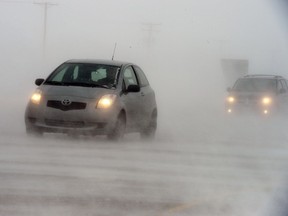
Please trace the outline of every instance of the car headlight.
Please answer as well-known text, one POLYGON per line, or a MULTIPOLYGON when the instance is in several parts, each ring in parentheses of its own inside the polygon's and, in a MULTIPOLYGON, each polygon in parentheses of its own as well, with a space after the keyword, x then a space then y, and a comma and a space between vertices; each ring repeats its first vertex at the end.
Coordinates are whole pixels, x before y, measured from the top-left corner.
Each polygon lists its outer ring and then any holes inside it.
POLYGON ((265 105, 270 105, 272 103, 272 99, 269 97, 263 97, 262 100, 262 104, 265 105))
POLYGON ((36 90, 31 97, 31 102, 37 105, 41 103, 40 102, 42 97, 41 91, 40 90, 36 90))
POLYGON ((234 103, 235 99, 234 97, 230 96, 227 98, 227 101, 230 103, 234 103))
POLYGON ((96 108, 102 109, 106 109, 111 107, 113 104, 116 98, 116 95, 112 94, 108 94, 103 96, 102 96, 98 102, 96 108))

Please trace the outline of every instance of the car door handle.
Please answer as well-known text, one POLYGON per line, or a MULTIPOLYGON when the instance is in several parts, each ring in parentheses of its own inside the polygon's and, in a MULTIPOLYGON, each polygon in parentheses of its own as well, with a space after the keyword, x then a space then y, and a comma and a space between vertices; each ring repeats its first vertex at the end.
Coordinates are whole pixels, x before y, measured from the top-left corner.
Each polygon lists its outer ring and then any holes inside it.
POLYGON ((145 96, 146 95, 142 92, 141 91, 141 96, 145 96))

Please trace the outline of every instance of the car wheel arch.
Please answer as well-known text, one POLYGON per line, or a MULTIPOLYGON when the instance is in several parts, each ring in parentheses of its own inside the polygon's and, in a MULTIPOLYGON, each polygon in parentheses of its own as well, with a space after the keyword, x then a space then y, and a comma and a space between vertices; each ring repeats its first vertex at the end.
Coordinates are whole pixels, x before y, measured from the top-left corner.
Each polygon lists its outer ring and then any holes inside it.
POLYGON ((158 116, 158 112, 157 108, 154 108, 151 115, 151 118, 157 118, 158 116))
POLYGON ((124 110, 121 110, 117 116, 114 126, 112 127, 107 135, 107 137, 109 140, 113 140, 116 141, 123 138, 124 135, 126 130, 126 114, 124 110))
POLYGON ((126 111, 123 109, 122 108, 119 112, 118 116, 117 114, 117 119, 120 117, 124 117, 125 122, 127 122, 127 118, 126 111))

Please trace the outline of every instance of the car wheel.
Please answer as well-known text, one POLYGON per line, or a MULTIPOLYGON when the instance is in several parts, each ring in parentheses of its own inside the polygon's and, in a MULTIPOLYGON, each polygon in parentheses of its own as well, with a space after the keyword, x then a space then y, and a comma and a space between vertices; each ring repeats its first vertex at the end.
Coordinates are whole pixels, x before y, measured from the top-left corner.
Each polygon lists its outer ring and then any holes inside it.
POLYGON ((150 140, 154 139, 157 127, 157 115, 156 111, 155 111, 152 116, 150 121, 147 127, 143 129, 140 133, 142 139, 146 140, 150 140))
POLYGON ((116 122, 114 127, 107 136, 108 139, 110 140, 117 141, 123 138, 124 134, 125 134, 126 124, 126 119, 124 114, 120 114, 116 122))
POLYGON ((41 137, 43 135, 43 131, 37 128, 31 127, 26 127, 26 133, 27 135, 41 137))

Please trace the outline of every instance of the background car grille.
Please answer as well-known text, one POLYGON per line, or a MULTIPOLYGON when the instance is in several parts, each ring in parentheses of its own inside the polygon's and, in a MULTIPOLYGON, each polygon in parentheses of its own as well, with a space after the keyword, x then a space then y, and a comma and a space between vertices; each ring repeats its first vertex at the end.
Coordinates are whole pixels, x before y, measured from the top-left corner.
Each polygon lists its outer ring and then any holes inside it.
POLYGON ((61 101, 53 100, 48 100, 47 103, 47 107, 49 107, 62 110, 62 111, 77 110, 81 110, 86 108, 86 103, 78 102, 73 102, 69 105, 63 105, 61 101))
POLYGON ((76 128, 80 128, 85 126, 85 123, 82 121, 69 121, 59 120, 49 119, 45 119, 45 124, 49 126, 56 126, 63 127, 76 128))
POLYGON ((250 96, 244 95, 246 96, 238 96, 237 99, 238 103, 257 103, 259 99, 259 96, 249 95, 250 96))

